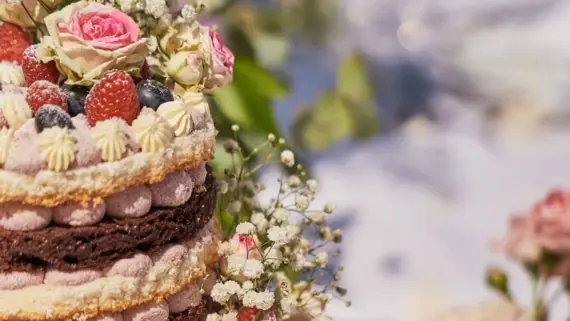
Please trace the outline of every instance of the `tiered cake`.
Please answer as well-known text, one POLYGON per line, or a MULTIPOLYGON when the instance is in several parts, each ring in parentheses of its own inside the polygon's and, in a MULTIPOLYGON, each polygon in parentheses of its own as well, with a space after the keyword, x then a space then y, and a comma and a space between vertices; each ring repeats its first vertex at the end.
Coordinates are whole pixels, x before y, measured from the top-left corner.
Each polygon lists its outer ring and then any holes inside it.
MULTIPOLYGON (((213 158, 216 133, 202 89, 216 76, 216 72, 208 73, 217 58, 212 51, 201 50, 200 77, 194 86, 181 87, 173 82, 152 80, 145 69, 145 59, 134 59, 139 48, 112 60, 94 74, 81 69, 98 57, 84 48, 74 53, 64 51, 75 46, 70 39, 81 35, 80 44, 97 51, 106 50, 113 56, 122 49, 113 45, 101 49, 98 42, 89 43, 99 31, 123 41, 119 34, 128 30, 130 21, 117 10, 103 5, 80 2, 65 8, 68 17, 61 18, 60 12, 46 18, 49 35, 41 39, 41 45, 30 45, 20 57, 0 62, 0 221, 0 320, 58 320, 141 321, 194 320, 205 314, 206 301, 202 300, 209 261, 213 259, 218 235, 213 216, 215 203, 214 179, 206 162, 213 158)), ((0 41, 27 41, 22 30, 11 24, 0 22, 0 41)), ((202 45, 215 47, 211 32, 200 30, 202 45)), ((139 46, 140 35, 131 34, 130 45, 139 46)))

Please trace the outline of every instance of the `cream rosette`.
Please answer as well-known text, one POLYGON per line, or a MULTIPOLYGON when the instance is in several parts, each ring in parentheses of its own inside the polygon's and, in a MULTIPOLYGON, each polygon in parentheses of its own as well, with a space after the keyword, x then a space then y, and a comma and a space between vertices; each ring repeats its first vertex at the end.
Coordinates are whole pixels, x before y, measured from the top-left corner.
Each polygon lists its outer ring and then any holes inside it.
POLYGON ((42 38, 41 50, 37 51, 40 59, 45 62, 54 60, 60 70, 68 76, 67 84, 91 85, 99 79, 105 71, 116 69, 122 70, 134 75, 139 75, 147 53, 146 38, 141 38, 141 32, 135 21, 124 13, 112 7, 96 3, 89 3, 85 1, 81 1, 69 5, 59 11, 53 13, 45 18, 45 22, 49 35, 42 38))
POLYGON ((34 21, 37 23, 43 23, 45 17, 48 13, 45 7, 51 10, 56 8, 60 4, 61 0, 42 0, 42 5, 36 0, 24 0, 20 3, 4 3, 0 0, 0 20, 18 25, 24 28, 31 28, 35 27, 34 21), (26 10, 32 15, 33 21, 26 11, 26 10))

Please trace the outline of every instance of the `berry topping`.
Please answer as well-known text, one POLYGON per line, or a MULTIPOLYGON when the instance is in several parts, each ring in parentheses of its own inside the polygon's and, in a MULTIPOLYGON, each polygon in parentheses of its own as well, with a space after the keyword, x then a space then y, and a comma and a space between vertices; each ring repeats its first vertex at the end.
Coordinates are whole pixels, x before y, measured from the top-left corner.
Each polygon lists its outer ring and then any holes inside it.
POLYGON ((86 98, 90 91, 90 87, 81 86, 64 84, 61 89, 67 97, 68 112, 72 117, 81 114, 85 114, 85 102, 86 98))
POLYGON ((160 105, 164 103, 173 101, 174 97, 168 88, 162 84, 154 80, 146 79, 139 82, 136 87, 140 104, 143 107, 148 107, 156 110, 160 105))
POLYGON ((27 84, 29 86, 36 82, 40 80, 44 80, 48 81, 52 83, 57 83, 59 78, 60 74, 56 67, 55 62, 53 61, 46 63, 41 62, 36 56, 37 45, 32 45, 25 50, 23 54, 23 58, 22 67, 24 73, 24 77, 27 84))
POLYGON ((34 113, 36 113, 39 108, 47 104, 59 106, 62 110, 67 111, 67 98, 57 85, 45 80, 37 81, 30 86, 26 94, 26 100, 34 113))
POLYGON ((35 121, 36 129, 38 133, 42 132, 44 129, 54 127, 73 129, 75 128, 73 124, 70 116, 58 106, 46 104, 37 110, 35 117, 35 121))
POLYGON ((20 65, 22 64, 23 54, 24 50, 29 47, 31 43, 24 31, 20 27, 10 23, 0 21, 0 61, 14 62, 20 65))
POLYGON ((133 80, 126 72, 114 70, 105 73, 99 83, 94 85, 86 99, 85 104, 85 109, 89 123, 92 127, 96 122, 116 117, 121 118, 130 125, 137 116, 140 110, 140 107, 137 95, 137 91, 133 80))

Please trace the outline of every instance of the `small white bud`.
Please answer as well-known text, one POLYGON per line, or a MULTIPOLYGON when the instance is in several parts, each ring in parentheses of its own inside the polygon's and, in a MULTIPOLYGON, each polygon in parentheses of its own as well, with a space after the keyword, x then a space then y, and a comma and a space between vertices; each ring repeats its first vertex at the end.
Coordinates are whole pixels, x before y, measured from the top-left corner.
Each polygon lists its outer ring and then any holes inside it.
POLYGON ((281 162, 288 167, 292 167, 295 163, 295 160, 293 152, 289 150, 286 150, 281 153, 281 162))

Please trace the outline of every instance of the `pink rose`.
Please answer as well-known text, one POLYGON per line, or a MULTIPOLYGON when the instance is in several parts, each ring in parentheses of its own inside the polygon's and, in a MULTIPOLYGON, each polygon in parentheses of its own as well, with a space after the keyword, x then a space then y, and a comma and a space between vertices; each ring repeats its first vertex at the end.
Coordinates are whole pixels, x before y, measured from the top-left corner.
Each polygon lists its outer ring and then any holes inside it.
POLYGON ((126 14, 119 10, 96 3, 92 3, 84 9, 73 12, 69 23, 63 22, 58 22, 58 32, 72 34, 84 40, 88 44, 96 48, 107 50, 115 50, 129 45, 136 42, 140 39, 140 30, 135 21, 126 14))
POLYGON ((210 61, 210 67, 205 78, 205 89, 210 91, 217 88, 225 86, 232 81, 233 75, 233 66, 236 59, 230 49, 225 46, 220 34, 204 26, 201 31, 203 42, 206 46, 205 50, 210 53, 211 58, 210 61))
POLYGON ((68 77, 67 83, 90 85, 98 80, 104 72, 114 69, 126 71, 134 75, 139 75, 147 53, 146 39, 141 38, 141 32, 134 20, 124 13, 110 6, 92 2, 79 1, 51 14, 44 19, 49 35, 42 38, 42 42, 36 55, 43 61, 54 60, 58 66, 68 77))

